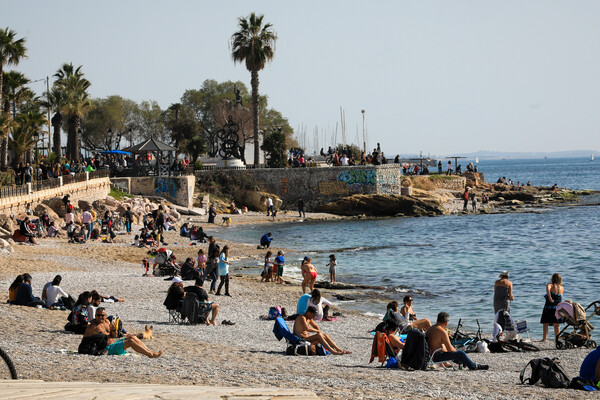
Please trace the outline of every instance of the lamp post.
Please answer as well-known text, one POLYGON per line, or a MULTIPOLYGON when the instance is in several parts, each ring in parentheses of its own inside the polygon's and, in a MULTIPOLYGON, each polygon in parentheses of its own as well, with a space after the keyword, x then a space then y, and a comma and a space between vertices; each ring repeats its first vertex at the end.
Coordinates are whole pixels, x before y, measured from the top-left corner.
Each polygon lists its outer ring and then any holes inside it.
POLYGON ((40 133, 36 132, 33 134, 34 142, 35 149, 34 160, 37 165, 38 160, 38 156, 37 151, 38 153, 38 146, 39 134, 40 133))
POLYGON ((365 110, 363 109, 361 110, 363 122, 363 148, 364 154, 366 157, 367 152, 366 151, 366 144, 365 125, 365 110))

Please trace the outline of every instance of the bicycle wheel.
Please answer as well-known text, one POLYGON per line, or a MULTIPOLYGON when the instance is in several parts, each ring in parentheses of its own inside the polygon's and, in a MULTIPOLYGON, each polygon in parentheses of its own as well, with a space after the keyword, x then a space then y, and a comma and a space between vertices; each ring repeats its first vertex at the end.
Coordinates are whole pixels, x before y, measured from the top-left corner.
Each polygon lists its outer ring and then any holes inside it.
POLYGON ((0 379, 18 379, 17 373, 14 365, 6 352, 0 348, 0 356, 3 360, 2 365, 0 368, 0 379))
POLYGON ((518 346, 524 351, 536 352, 540 351, 540 348, 536 346, 531 343, 527 342, 522 342, 522 341, 518 343, 518 346))

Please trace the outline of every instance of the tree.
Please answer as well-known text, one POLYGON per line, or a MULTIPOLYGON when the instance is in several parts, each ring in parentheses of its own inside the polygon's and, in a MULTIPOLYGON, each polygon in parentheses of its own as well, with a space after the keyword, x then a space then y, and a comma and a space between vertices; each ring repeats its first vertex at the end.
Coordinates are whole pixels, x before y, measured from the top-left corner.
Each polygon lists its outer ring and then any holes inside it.
POLYGON ((169 141, 170 136, 168 130, 165 125, 163 111, 157 102, 152 100, 147 101, 143 101, 137 106, 133 112, 132 118, 138 133, 135 137, 142 139, 147 139, 154 137, 162 141, 169 141))
MULTIPOLYGON (((23 74, 17 71, 8 71, 3 73, 2 100, 3 98, 2 111, 0 112, 11 115, 11 104, 12 106, 12 119, 15 120, 17 111, 17 103, 19 107, 22 100, 31 96, 30 90, 23 86, 30 81, 23 74)), ((9 130, 7 130, 2 132, 4 138, 0 152, 1 167, 4 169, 8 166, 9 130)))
POLYGON ((205 153, 207 148, 203 138, 200 136, 196 136, 186 141, 185 149, 186 153, 190 156, 192 165, 195 165, 198 158, 201 154, 205 153))
POLYGON ((84 76, 81 65, 75 69, 72 63, 65 63, 54 75, 57 79, 53 85, 64 92, 65 102, 63 113, 67 115, 68 132, 67 139, 67 158, 75 162, 79 162, 81 154, 81 146, 80 129, 81 119, 90 108, 91 104, 88 89, 91 84, 84 76))
POLYGON ((33 105, 25 112, 18 114, 15 120, 16 123, 12 130, 10 141, 10 146, 13 152, 13 166, 23 161, 23 156, 29 154, 26 161, 31 162, 31 152, 36 142, 35 136, 41 126, 47 123, 47 120, 43 111, 39 109, 39 104, 33 105))
POLYGON ((51 123, 53 127, 53 152, 59 156, 62 156, 61 130, 63 123, 63 117, 61 110, 65 108, 66 104, 66 97, 64 91, 57 87, 53 87, 49 92, 45 93, 46 101, 42 103, 44 107, 53 109, 56 111, 54 115, 51 119, 51 123))
POLYGON ((270 23, 263 24, 263 15, 258 16, 252 12, 248 18, 239 17, 239 30, 233 34, 231 39, 232 57, 234 62, 245 63, 247 69, 251 74, 252 99, 253 115, 254 143, 254 164, 259 165, 259 137, 258 108, 259 96, 258 89, 259 83, 258 72, 265 67, 266 62, 272 61, 274 54, 274 47, 277 37, 270 23))
POLYGON ((82 123, 83 129, 82 140, 86 148, 94 150, 98 149, 103 150, 113 150, 120 147, 123 136, 127 135, 131 138, 133 131, 136 127, 135 118, 135 111, 138 106, 133 100, 123 98, 117 95, 113 95, 106 98, 100 98, 91 100, 92 106, 82 123))
MULTIPOLYGON (((18 65, 21 59, 26 57, 27 50, 25 46, 25 38, 16 39, 16 32, 8 28, 0 29, 0 105, 3 105, 3 71, 5 66, 18 65)), ((0 167, 4 170, 8 167, 8 129, 0 131, 2 138, 2 144, 0 158, 0 167)))
POLYGON ((264 140, 261 149, 267 153, 267 165, 272 168, 284 168, 286 165, 286 138, 281 128, 277 128, 271 130, 264 135, 264 140))

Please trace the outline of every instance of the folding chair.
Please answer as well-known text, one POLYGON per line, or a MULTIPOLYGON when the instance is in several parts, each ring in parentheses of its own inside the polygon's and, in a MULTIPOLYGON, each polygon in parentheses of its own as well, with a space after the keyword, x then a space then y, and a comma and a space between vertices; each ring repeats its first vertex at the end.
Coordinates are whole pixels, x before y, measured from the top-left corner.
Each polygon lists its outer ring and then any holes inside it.
POLYGON ((301 346, 310 347, 310 343, 308 343, 292 333, 289 329, 285 321, 282 317, 276 317, 273 332, 277 340, 282 341, 280 340, 285 339, 286 343, 286 354, 295 355, 297 354, 297 348, 301 346), (292 351, 289 350, 290 347, 293 347, 292 351))
POLYGON ((174 309, 167 309, 168 313, 168 323, 173 323, 180 324, 184 321, 182 317, 181 312, 183 305, 183 300, 181 300, 180 303, 179 307, 178 307, 174 309))
POLYGON ((379 331, 375 333, 373 340, 371 357, 369 363, 373 362, 373 360, 377 357, 382 366, 391 358, 398 360, 400 355, 395 353, 388 339, 388 335, 383 332, 379 331))
POLYGON ((529 332, 530 330, 528 327, 526 319, 525 321, 517 321, 516 326, 517 333, 520 334, 527 333, 528 339, 530 342, 531 340, 529 332))

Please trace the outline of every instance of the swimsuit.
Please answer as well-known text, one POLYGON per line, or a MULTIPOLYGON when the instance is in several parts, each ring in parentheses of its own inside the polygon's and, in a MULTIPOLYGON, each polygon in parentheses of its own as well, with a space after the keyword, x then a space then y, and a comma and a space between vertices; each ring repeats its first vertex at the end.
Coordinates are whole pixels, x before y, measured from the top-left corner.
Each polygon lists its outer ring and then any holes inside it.
POLYGON ((311 271, 310 274, 312 278, 312 279, 316 279, 317 277, 317 272, 311 271))
POLYGON ((122 338, 107 346, 106 349, 108 351, 108 355, 123 355, 127 353, 124 349, 124 342, 125 340, 126 339, 122 338))

